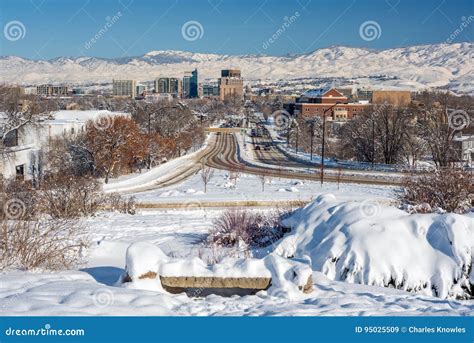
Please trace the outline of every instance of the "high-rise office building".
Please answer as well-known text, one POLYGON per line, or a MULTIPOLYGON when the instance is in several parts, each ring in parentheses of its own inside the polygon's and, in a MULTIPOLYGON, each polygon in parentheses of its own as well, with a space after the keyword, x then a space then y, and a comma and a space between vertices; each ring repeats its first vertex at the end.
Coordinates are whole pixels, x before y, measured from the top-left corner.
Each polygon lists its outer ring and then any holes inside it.
POLYGON ((163 94, 164 93, 169 93, 169 78, 164 77, 160 77, 162 78, 159 78, 154 81, 154 85, 155 93, 163 94))
POLYGON ((183 88, 183 92, 182 94, 183 98, 188 98, 190 97, 190 93, 191 77, 190 75, 185 75, 183 78, 183 83, 182 81, 183 88))
POLYGON ((175 78, 163 77, 155 80, 154 85, 155 83, 155 93, 164 94, 171 94, 175 97, 181 97, 182 95, 182 90, 183 86, 182 84, 182 80, 175 78))
POLYGON ((136 94, 137 88, 136 81, 134 80, 113 80, 113 96, 122 97, 126 97, 135 98, 137 93, 136 94))
POLYGON ((196 68, 194 71, 190 72, 186 72, 184 77, 183 78, 183 98, 195 98, 199 97, 198 72, 196 68))
POLYGON ((218 79, 219 91, 219 97, 222 101, 230 97, 234 97, 243 98, 243 80, 241 76, 241 71, 238 69, 228 69, 221 71, 221 78, 218 79))
POLYGON ((169 93, 170 93, 177 96, 177 97, 181 97, 182 95, 182 80, 181 80, 177 78, 170 78, 169 81, 169 93))
POLYGON ((190 88, 189 97, 191 98, 195 98, 199 97, 198 84, 198 72, 196 68, 192 73, 190 81, 190 88))

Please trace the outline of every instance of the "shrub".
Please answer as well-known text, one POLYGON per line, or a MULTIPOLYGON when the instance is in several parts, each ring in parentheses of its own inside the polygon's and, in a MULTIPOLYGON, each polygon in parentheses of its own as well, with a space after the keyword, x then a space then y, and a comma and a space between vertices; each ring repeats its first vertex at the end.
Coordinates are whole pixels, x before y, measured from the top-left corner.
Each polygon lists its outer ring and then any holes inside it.
POLYGON ((429 212, 441 209, 448 212, 462 213, 469 209, 472 205, 474 193, 474 186, 472 176, 467 172, 457 169, 450 169, 446 168, 423 174, 411 175, 406 178, 403 183, 403 192, 399 194, 399 198, 403 205, 408 205, 409 209, 414 212, 429 212))
POLYGON ((120 213, 135 215, 136 213, 136 198, 132 196, 133 197, 123 197, 116 193, 108 194, 106 203, 108 208, 113 211, 117 211, 120 213))
POLYGON ((41 268, 53 270, 63 269, 72 267, 78 264, 80 260, 82 249, 87 246, 88 242, 84 229, 77 221, 67 220, 22 220, 20 221, 4 220, 1 222, 0 235, 0 270, 6 268, 10 267, 14 268, 31 269, 41 268))
POLYGON ((39 211, 49 215, 53 218, 59 218, 63 219, 94 215, 103 207, 106 202, 106 198, 101 189, 101 184, 96 180, 90 177, 72 176, 68 176, 60 174, 54 174, 49 176, 42 182, 42 188, 37 191, 38 205, 39 211))
POLYGON ((268 246, 281 238, 288 231, 281 225, 280 220, 283 214, 278 211, 267 213, 244 210, 231 209, 224 212, 213 221, 213 227, 208 238, 210 242, 218 246, 227 247, 233 247, 243 244, 252 248, 260 248, 268 246))
POLYGON ((37 204, 38 200, 35 192, 30 183, 23 182, 18 180, 13 179, 4 182, 0 182, 0 204, 2 205, 0 209, 0 219, 26 219, 34 217, 37 213, 37 204))

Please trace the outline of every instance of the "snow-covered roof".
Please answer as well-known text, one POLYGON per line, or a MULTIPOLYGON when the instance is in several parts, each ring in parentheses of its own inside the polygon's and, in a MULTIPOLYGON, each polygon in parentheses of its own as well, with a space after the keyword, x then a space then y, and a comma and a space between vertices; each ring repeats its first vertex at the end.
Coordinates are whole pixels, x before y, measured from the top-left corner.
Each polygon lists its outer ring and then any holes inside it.
POLYGON ((76 122, 77 123, 84 123, 90 120, 95 120, 103 116, 130 116, 130 113, 120 112, 114 112, 106 110, 63 110, 52 113, 53 119, 45 121, 50 124, 60 124, 76 122))

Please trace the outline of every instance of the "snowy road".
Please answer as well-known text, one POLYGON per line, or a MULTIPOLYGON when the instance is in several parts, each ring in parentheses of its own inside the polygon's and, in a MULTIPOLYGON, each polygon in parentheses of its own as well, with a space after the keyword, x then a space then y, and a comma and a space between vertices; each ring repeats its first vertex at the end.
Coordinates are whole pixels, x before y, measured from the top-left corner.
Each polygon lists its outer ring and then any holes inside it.
MULTIPOLYGON (((203 163, 216 169, 285 179, 319 181, 320 177, 319 169, 309 166, 290 158, 274 147, 269 151, 262 151, 256 154, 248 149, 253 149, 252 144, 242 144, 249 137, 223 133, 221 134, 212 134, 208 139, 205 146, 196 152, 176 159, 159 166, 143 174, 135 175, 131 177, 123 178, 104 186, 105 192, 118 192, 124 194, 144 192, 156 189, 161 189, 181 183, 199 172, 203 163)), ((339 174, 329 171, 325 173, 325 181, 331 182, 382 185, 399 185, 401 176, 393 173, 375 172, 365 172, 350 170, 344 170, 339 174)))
MULTIPOLYGON (((320 173, 313 168, 300 164, 300 168, 294 168, 295 161, 289 161, 282 153, 278 157, 278 163, 282 162, 282 164, 277 166, 263 163, 250 161, 242 153, 243 148, 239 145, 235 134, 223 134, 217 135, 216 144, 218 153, 210 154, 206 165, 219 169, 244 172, 249 174, 264 175, 281 178, 305 180, 311 180, 316 181, 320 179, 320 173)), ((384 173, 382 172, 374 173, 354 171, 345 171, 339 175, 332 173, 325 173, 325 180, 330 182, 353 183, 388 185, 396 185, 400 184, 400 178, 392 173, 384 173)), ((275 153, 274 150, 272 159, 276 160, 275 153)))

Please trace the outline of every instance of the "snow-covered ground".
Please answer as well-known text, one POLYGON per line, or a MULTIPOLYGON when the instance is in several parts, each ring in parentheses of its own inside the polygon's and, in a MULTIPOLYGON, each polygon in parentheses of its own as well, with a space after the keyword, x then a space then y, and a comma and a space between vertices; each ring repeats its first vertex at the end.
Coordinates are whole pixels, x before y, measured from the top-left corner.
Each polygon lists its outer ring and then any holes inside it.
POLYGON ((160 189, 136 193, 134 195, 139 203, 181 203, 186 202, 193 203, 197 202, 248 201, 254 200, 271 201, 299 200, 304 201, 309 201, 318 195, 327 192, 332 192, 345 199, 364 199, 369 198, 389 203, 393 198, 397 188, 389 186, 366 185, 342 183, 338 187, 336 183, 325 182, 322 187, 319 182, 310 181, 292 180, 281 178, 268 178, 265 182, 264 190, 262 190, 261 180, 258 176, 247 174, 241 174, 236 183, 229 179, 229 171, 216 170, 207 187, 207 193, 204 193, 204 186, 200 174, 196 174, 180 184, 160 189))
POLYGON ((297 316, 334 315, 345 316, 392 315, 399 316, 432 315, 440 316, 451 315, 470 315, 474 310, 473 302, 444 300, 425 296, 415 295, 392 289, 366 286, 330 281, 322 273, 313 272, 314 292, 308 295, 301 295, 300 299, 292 300, 270 296, 263 292, 254 295, 241 297, 237 296, 231 297, 209 296, 205 298, 191 299, 184 294, 174 295, 148 291, 107 286, 96 281, 90 274, 82 272, 47 273, 12 273, 0 276, 0 310, 2 315, 44 315, 48 316, 79 315, 144 316, 150 315, 189 316, 231 315, 236 316, 269 316, 276 315, 297 316))
POLYGON ((11 271, 0 275, 0 310, 3 315, 470 315, 474 309, 474 301, 445 300, 425 295, 418 295, 394 289, 332 281, 320 272, 313 272, 314 290, 311 294, 303 294, 291 299, 271 295, 265 290, 254 295, 226 297, 212 295, 204 298, 190 298, 183 294, 178 295, 119 287, 115 284, 124 271, 126 250, 131 243, 143 241, 154 244, 171 257, 187 257, 200 256, 206 247, 204 241, 214 218, 221 213, 220 209, 196 209, 191 210, 145 210, 136 215, 104 213, 85 222, 90 228, 92 245, 85 254, 85 263, 79 270, 56 273, 11 271))

